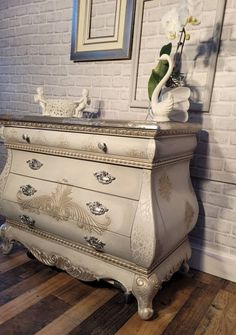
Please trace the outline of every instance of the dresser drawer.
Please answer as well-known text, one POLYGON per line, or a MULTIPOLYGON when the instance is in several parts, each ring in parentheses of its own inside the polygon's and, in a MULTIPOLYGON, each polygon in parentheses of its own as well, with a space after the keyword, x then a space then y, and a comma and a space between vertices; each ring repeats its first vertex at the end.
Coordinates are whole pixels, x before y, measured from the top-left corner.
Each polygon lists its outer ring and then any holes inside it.
POLYGON ((54 218, 50 218, 44 214, 39 214, 33 213, 28 210, 22 210, 17 204, 7 200, 3 200, 2 204, 4 215, 11 220, 23 223, 26 227, 29 226, 22 218, 26 217, 30 219, 32 224, 30 227, 33 233, 33 229, 38 229, 45 232, 49 232, 61 238, 66 239, 91 247, 91 249, 96 250, 95 247, 103 247, 98 251, 101 251, 112 255, 132 261, 131 255, 130 242, 130 238, 125 236, 113 233, 114 232, 107 231, 102 234, 102 236, 94 232, 90 233, 84 230, 79 229, 76 223, 70 220, 66 221, 58 221, 54 218), (90 246, 90 241, 96 241, 93 243, 94 247, 90 246))
POLYGON ((55 182, 66 183, 83 188, 120 196, 138 200, 140 192, 142 180, 142 169, 124 167, 115 165, 92 162, 69 158, 60 157, 21 151, 16 150, 12 150, 13 156, 11 171, 14 173, 55 182))
POLYGON ((4 130, 4 136, 7 143, 14 143, 27 144, 50 147, 57 148, 57 150, 62 149, 67 149, 84 151, 92 153, 120 156, 125 156, 130 158, 143 159, 152 159, 154 155, 154 149, 153 141, 147 138, 147 139, 101 135, 69 132, 23 128, 11 127, 6 127, 4 130))
MULTIPOLYGON (((82 229, 87 232, 95 232, 101 235, 108 230, 126 236, 130 236, 133 222, 137 205, 137 201, 96 192, 91 191, 80 188, 72 187, 66 184, 61 184, 35 179, 10 173, 4 192, 3 199, 17 203, 21 209, 26 209, 33 213, 42 214, 47 215, 48 219, 53 218, 58 221, 58 226, 69 220, 74 221, 78 228, 82 229)), ((48 225, 47 231, 51 231, 50 219, 48 225)))

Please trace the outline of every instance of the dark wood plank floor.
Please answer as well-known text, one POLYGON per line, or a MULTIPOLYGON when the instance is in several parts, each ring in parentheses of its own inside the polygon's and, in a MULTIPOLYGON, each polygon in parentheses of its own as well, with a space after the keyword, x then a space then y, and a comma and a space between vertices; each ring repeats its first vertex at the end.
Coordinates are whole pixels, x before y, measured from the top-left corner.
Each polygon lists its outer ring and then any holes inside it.
POLYGON ((155 315, 151 321, 141 321, 137 314, 137 305, 135 299, 128 306, 124 302, 124 298, 121 291, 102 282, 89 284, 80 282, 61 271, 43 265, 37 261, 27 257, 24 249, 18 245, 11 255, 5 256, 0 254, 0 335, 63 335, 67 334, 74 335, 179 335, 236 335, 236 284, 213 276, 192 270, 187 276, 178 274, 173 277, 170 282, 166 283, 154 300, 155 315))

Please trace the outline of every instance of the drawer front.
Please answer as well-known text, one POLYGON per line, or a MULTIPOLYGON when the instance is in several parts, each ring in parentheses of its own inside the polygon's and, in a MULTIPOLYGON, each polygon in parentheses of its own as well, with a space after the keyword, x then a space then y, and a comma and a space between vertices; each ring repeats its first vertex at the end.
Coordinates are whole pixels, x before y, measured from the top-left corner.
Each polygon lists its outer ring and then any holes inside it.
POLYGON ((85 231, 78 228, 75 222, 69 220, 67 221, 62 221, 58 222, 55 218, 50 218, 44 214, 39 214, 33 213, 25 209, 23 211, 16 203, 10 202, 12 201, 3 200, 2 205, 4 209, 4 215, 11 220, 23 223, 25 225, 31 228, 32 230, 36 228, 42 230, 46 232, 50 232, 60 237, 88 246, 92 249, 107 253, 112 255, 132 261, 131 255, 130 244, 130 238, 122 235, 116 234, 112 232, 108 231, 104 232, 102 236, 94 232, 90 233, 85 231))
MULTIPOLYGON (((137 201, 96 192, 70 186, 66 184, 61 184, 35 179, 10 173, 3 197, 5 199, 17 203, 20 208, 29 210, 31 213, 43 214, 58 221, 58 227, 62 222, 70 220, 74 221, 78 228, 91 233, 95 232, 101 236, 107 230, 126 236, 130 236, 132 226, 137 205, 137 201)), ((51 231, 50 219, 48 225, 48 231, 51 231)))
POLYGON ((63 182, 64 179, 69 184, 88 189, 129 198, 134 199, 139 199, 142 179, 142 169, 125 167, 108 164, 99 163, 55 156, 51 156, 42 154, 13 150, 13 157, 11 170, 13 173, 20 174, 36 178, 57 182, 63 182))
POLYGON ((16 143, 36 145, 42 146, 76 150, 84 151, 93 153, 120 156, 125 156, 130 158, 143 159, 153 158, 154 150, 151 144, 154 142, 149 139, 133 138, 124 137, 89 134, 45 130, 9 127, 4 127, 4 136, 7 143, 16 143))

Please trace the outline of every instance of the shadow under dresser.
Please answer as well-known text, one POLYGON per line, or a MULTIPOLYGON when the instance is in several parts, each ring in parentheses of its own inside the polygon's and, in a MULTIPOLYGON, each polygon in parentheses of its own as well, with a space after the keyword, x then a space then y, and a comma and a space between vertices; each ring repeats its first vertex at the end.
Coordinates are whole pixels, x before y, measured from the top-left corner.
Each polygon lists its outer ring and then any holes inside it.
POLYGON ((127 294, 132 292, 137 299, 139 315, 143 319, 150 319, 153 313, 152 300, 164 281, 168 280, 182 265, 188 271, 187 261, 192 254, 187 236, 197 222, 198 206, 189 175, 189 163, 196 145, 196 133, 199 127, 189 123, 185 124, 170 122, 164 123, 129 121, 68 119, 37 116, 0 116, 1 131, 8 153, 6 165, 0 177, 0 213, 6 217, 6 221, 1 227, 2 251, 9 254, 15 241, 19 241, 39 260, 45 264, 59 267, 78 279, 89 281, 102 279, 119 282, 127 294))

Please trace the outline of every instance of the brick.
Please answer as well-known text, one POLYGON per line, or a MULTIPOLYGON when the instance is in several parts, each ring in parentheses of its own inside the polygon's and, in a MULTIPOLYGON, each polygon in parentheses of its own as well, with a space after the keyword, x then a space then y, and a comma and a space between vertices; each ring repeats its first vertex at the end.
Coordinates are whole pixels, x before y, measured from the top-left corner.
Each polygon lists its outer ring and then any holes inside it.
POLYGON ((48 34, 53 32, 53 25, 51 23, 47 23, 45 24, 39 25, 39 34, 48 34))
POLYGON ((68 8, 72 8, 72 3, 69 1, 61 0, 57 0, 56 3, 56 9, 59 10, 63 9, 63 10, 68 8))
POLYGON ((228 101, 226 102, 232 101, 236 101, 236 99, 235 88, 222 88, 220 95, 220 100, 223 101, 228 101))
POLYGON ((231 11, 226 11, 224 18, 224 24, 227 25, 232 25, 232 22, 235 22, 236 10, 229 10, 231 11))
POLYGON ((236 26, 234 26, 231 28, 231 32, 230 39, 232 40, 236 40, 236 26))
POLYGON ((227 57, 227 62, 224 61, 224 71, 232 72, 236 72, 236 57, 227 57))
POLYGON ((64 66, 53 66, 51 70, 51 74, 54 75, 66 76, 67 74, 67 68, 64 66))
MULTIPOLYGON (((44 12, 46 13, 52 11, 54 11, 55 8, 54 3, 53 1, 49 1, 45 2, 45 0, 40 6, 39 8, 41 13, 45 13, 44 12)), ((66 0, 65 2, 67 2, 66 0)))
POLYGON ((57 33, 62 33, 69 32, 71 28, 71 26, 70 22, 58 22, 60 23, 55 23, 54 26, 54 32, 57 33))
POLYGON ((31 64, 34 65, 41 65, 45 64, 45 57, 41 56, 32 56, 31 59, 31 64))
POLYGON ((207 131, 207 132, 202 131, 200 134, 200 138, 201 142, 208 143, 219 143, 223 145, 229 143, 230 135, 229 133, 222 131, 217 131, 211 130, 213 131, 207 131))
POLYGON ((221 209, 220 213, 220 217, 225 220, 229 221, 236 222, 236 211, 234 210, 225 209, 221 209))
POLYGON ((116 110, 123 112, 121 111, 127 111, 128 109, 128 101, 124 101, 123 99, 123 101, 119 100, 120 101, 115 100, 117 101, 112 102, 112 107, 115 111, 116 110))
POLYGON ((39 15, 34 15, 32 19, 33 24, 42 24, 47 22, 47 18, 45 14, 37 14, 39 15))
POLYGON ((231 195, 235 197, 235 201, 236 199, 236 185, 232 184, 225 184, 223 189, 223 193, 227 195, 231 195))
POLYGON ((236 204, 235 199, 225 196, 227 195, 222 195, 210 193, 205 193, 205 202, 209 204, 223 208, 234 209, 235 205, 236 204))
POLYGON ((213 242, 215 238, 215 232, 212 230, 204 228, 205 229, 203 229, 199 227, 195 227, 191 232, 191 236, 194 237, 202 239, 200 240, 204 240, 208 241, 213 242))
POLYGON ((199 247, 199 246, 215 252, 218 253, 229 254, 230 252, 230 248, 219 244, 217 244, 214 242, 207 241, 205 240, 199 239, 190 235, 190 241, 192 246, 195 247, 193 246, 199 247))
POLYGON ((236 134, 231 134, 230 137, 230 142, 232 145, 236 145, 236 134))
POLYGON ((217 218, 218 216, 219 211, 220 211, 219 207, 210 205, 211 204, 204 204, 202 208, 203 209, 200 209, 201 214, 205 215, 206 217, 210 216, 209 217, 217 218))
POLYGON ((60 79, 60 85, 65 86, 74 86, 76 81, 75 82, 75 78, 65 77, 61 78, 60 79))
POLYGON ((232 160, 228 159, 225 163, 225 168, 224 166, 225 171, 230 172, 236 173, 236 160, 232 160))
POLYGON ((97 76, 93 78, 93 85, 96 87, 112 87, 112 77, 107 77, 109 76, 103 77, 101 77, 97 76))
POLYGON ((214 83, 216 87, 235 87, 236 79, 236 73, 231 73, 230 75, 226 72, 217 72, 215 78, 215 83, 214 83))
POLYGON ((233 248, 231 248, 230 251, 230 255, 234 257, 236 257, 236 250, 233 248))
MULTIPOLYGON (((211 115, 222 116, 222 117, 229 116, 232 114, 233 108, 232 103, 223 103, 217 102, 219 103, 212 103, 211 106, 210 111, 211 115)), ((235 83, 236 81, 236 75, 235 77, 235 83)), ((226 84, 225 86, 227 86, 226 84)))
POLYGON ((59 78, 55 76, 43 76, 43 78, 46 86, 47 85, 59 85, 59 78))
POLYGON ((236 248, 236 237, 222 234, 218 233, 217 232, 215 239, 216 243, 218 243, 232 248, 236 248))
POLYGON ((231 223, 227 221, 211 218, 204 218, 204 227, 206 227, 210 229, 218 232, 230 234, 232 227, 232 223, 231 223))
POLYGON ((60 97, 66 96, 66 92, 65 88, 57 86, 53 86, 52 89, 52 95, 55 96, 62 96, 60 97))
POLYGON ((126 88, 124 87, 128 88, 129 86, 129 80, 128 82, 127 78, 117 77, 113 77, 112 82, 112 86, 115 88, 119 87, 126 88))
POLYGON ((104 65, 103 63, 103 68, 102 72, 105 77, 107 75, 112 76, 116 76, 121 75, 122 68, 121 64, 110 64, 104 65))
POLYGON ((193 178, 194 185, 196 189, 200 190, 209 191, 207 192, 221 193, 222 191, 222 187, 223 187, 222 183, 212 181, 208 180, 202 180, 195 178, 193 178))
POLYGON ((115 100, 119 99, 119 97, 116 91, 117 90, 115 90, 112 88, 105 88, 101 90, 101 98, 103 99, 107 99, 107 98, 111 99, 115 99, 115 100))
POLYGON ((46 56, 46 64, 49 65, 56 65, 60 64, 60 57, 58 56, 52 55, 54 56, 46 56))
POLYGON ((223 163, 222 159, 218 159, 205 156, 198 156, 196 160, 196 166, 202 168, 206 169, 210 169, 219 171, 223 170, 224 162, 223 163))
POLYGON ((44 76, 32 76, 32 84, 35 85, 44 85, 45 79, 44 81, 44 76))
POLYGON ((216 119, 215 124, 215 129, 220 130, 230 131, 231 130, 235 131, 236 129, 236 119, 234 118, 229 118, 227 119, 216 119))
POLYGON ((236 236, 236 224, 235 224, 232 229, 232 234, 236 236))

